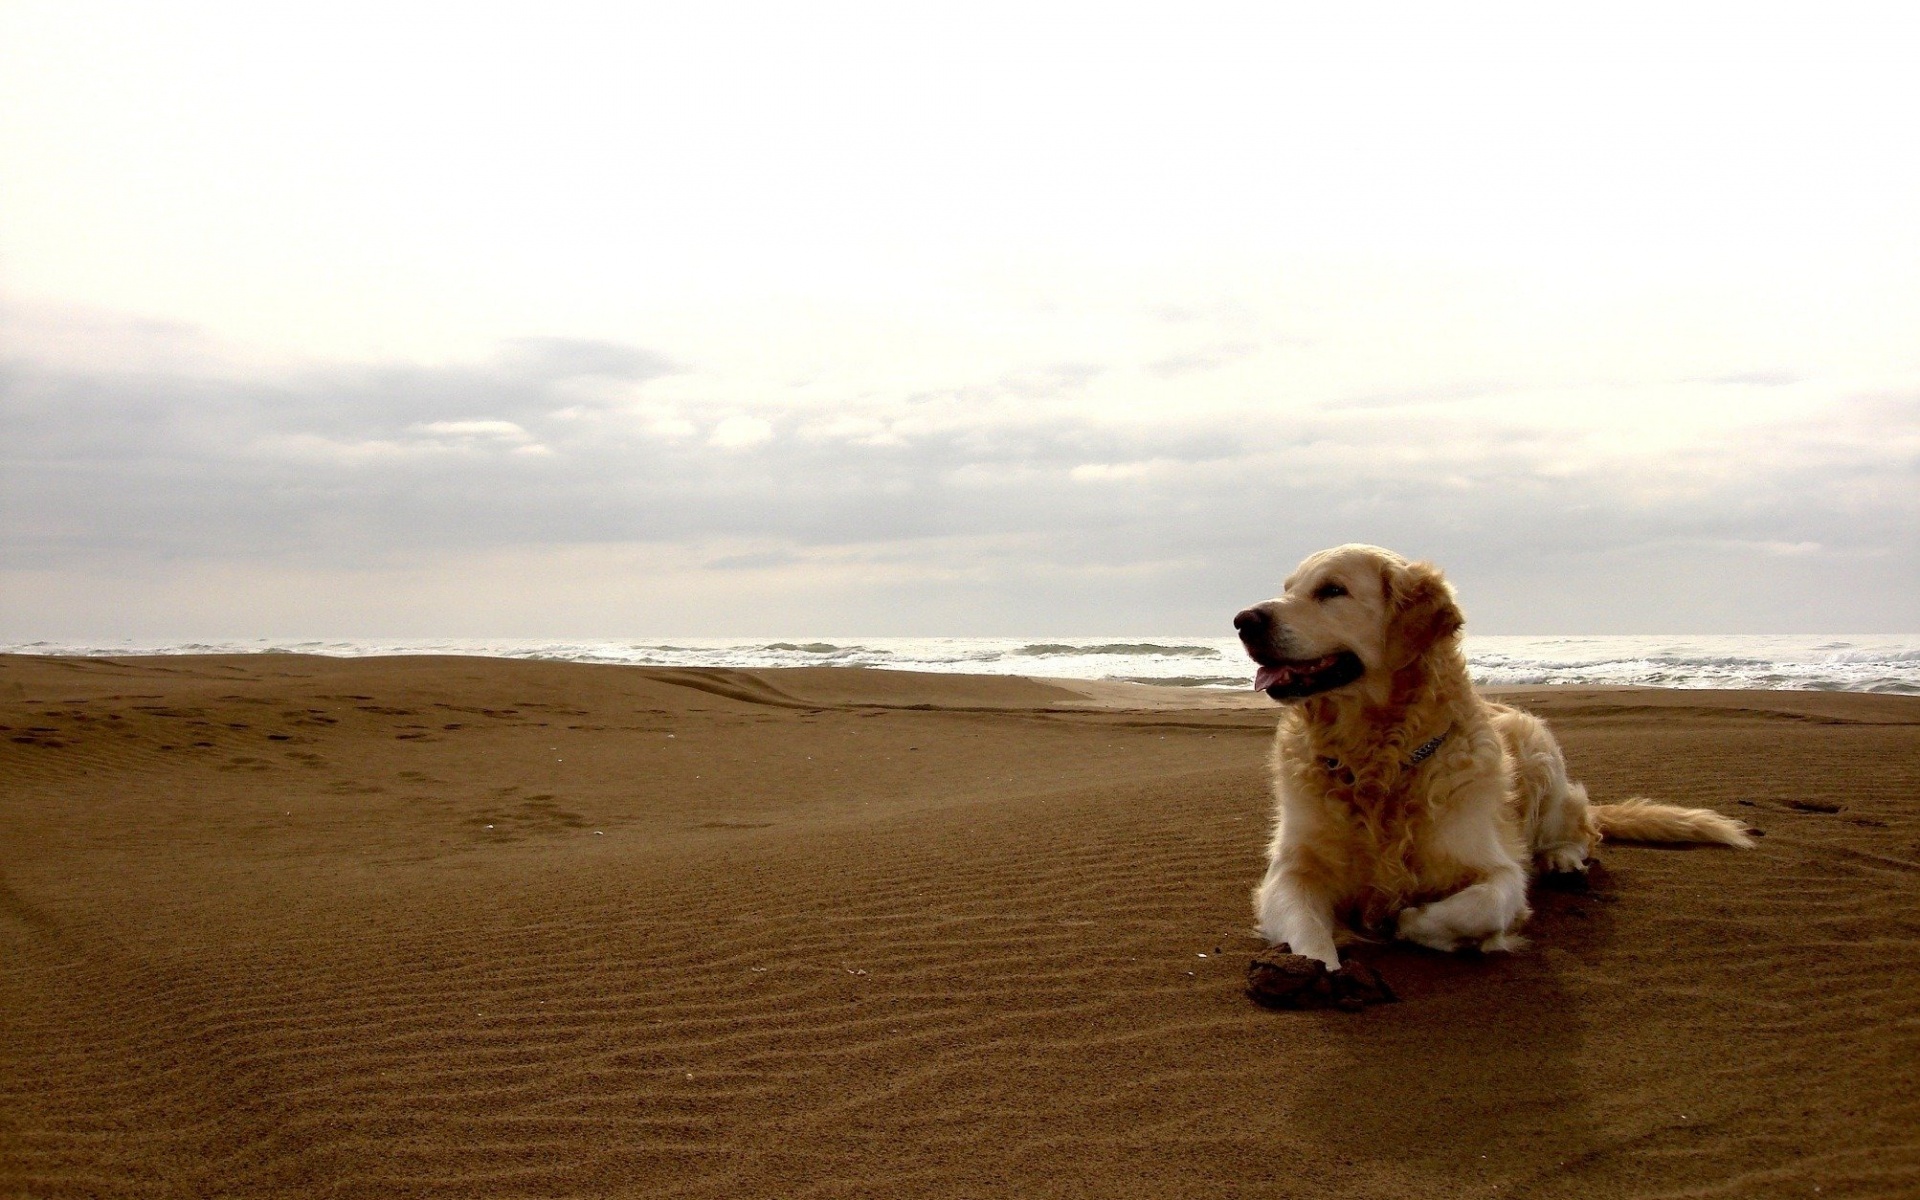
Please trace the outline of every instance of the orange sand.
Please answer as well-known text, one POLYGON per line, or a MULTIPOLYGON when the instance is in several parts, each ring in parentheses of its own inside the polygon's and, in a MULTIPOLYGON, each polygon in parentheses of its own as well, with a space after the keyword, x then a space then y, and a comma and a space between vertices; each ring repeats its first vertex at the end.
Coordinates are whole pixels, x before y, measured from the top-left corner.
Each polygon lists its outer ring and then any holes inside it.
POLYGON ((927 1196, 1355 1197, 1920 1195, 1920 700, 1856 695, 1580 689, 1509 693, 1553 720, 1577 772, 1603 801, 1639 792, 1737 814, 1767 831, 1755 853, 1609 845, 1590 893, 1537 891, 1531 951, 1481 959, 1387 947, 1372 958, 1402 999, 1361 1013, 1264 1011, 1241 995, 1268 811, 1262 762, 1274 715, 1266 700, 1143 688, 845 670, 683 671, 447 658, 339 660, 259 656, 106 660, 0 658, 0 1188, 5 1196, 927 1196))

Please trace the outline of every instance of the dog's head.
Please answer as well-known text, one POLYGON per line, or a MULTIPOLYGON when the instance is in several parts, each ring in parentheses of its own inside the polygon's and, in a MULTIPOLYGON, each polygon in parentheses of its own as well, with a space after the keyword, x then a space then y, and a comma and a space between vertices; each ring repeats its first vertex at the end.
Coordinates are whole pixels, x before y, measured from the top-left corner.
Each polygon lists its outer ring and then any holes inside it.
POLYGON ((1304 560, 1285 582, 1282 595, 1240 611, 1233 622, 1249 655, 1258 664, 1255 685, 1277 701, 1295 700, 1345 687, 1369 676, 1388 677, 1414 663, 1438 643, 1455 635, 1465 622, 1450 587, 1436 566, 1410 562, 1380 547, 1353 544, 1322 551, 1304 560))

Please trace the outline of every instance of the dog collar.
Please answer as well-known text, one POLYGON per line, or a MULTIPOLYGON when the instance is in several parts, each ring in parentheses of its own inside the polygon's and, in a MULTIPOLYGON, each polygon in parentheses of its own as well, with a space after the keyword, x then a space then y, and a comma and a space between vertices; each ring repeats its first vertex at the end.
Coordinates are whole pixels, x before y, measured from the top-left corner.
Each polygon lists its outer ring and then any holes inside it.
MULTIPOLYGON (((1404 765, 1409 768, 1416 767, 1432 756, 1444 742, 1451 732, 1449 728, 1420 746, 1412 754, 1404 765)), ((1340 770, 1341 764, 1337 758, 1323 758, 1321 760, 1329 771, 1340 770)))
POLYGON ((1419 765, 1434 754, 1445 740, 1450 732, 1450 728, 1426 742, 1413 753, 1406 765, 1410 767, 1419 765))

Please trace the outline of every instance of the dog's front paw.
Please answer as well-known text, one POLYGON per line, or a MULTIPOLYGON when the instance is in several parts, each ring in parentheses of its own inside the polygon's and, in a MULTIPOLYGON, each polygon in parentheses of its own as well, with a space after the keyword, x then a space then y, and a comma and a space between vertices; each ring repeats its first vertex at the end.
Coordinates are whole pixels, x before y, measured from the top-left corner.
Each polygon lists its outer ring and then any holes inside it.
POLYGON ((1441 951, 1454 951, 1460 944, 1459 935, 1443 920, 1435 917, 1430 911, 1431 906, 1421 906, 1403 910, 1397 918, 1396 933, 1398 938, 1441 951))
POLYGON ((1541 864, 1550 875, 1574 875, 1583 876, 1587 870, 1588 864, 1585 848, 1577 845, 1553 847, 1542 852, 1540 856, 1541 864))

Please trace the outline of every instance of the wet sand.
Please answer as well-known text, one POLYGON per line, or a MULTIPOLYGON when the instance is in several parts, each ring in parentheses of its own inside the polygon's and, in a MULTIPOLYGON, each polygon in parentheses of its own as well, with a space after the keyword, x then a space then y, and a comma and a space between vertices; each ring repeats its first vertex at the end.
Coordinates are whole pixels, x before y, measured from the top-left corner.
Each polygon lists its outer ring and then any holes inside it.
POLYGON ((1549 718, 1597 800, 1642 793, 1738 815, 1766 831, 1757 852, 1607 845, 1589 891, 1537 891, 1530 951, 1480 958, 1387 947, 1369 955, 1402 1000, 1356 1013, 1263 1011, 1242 995, 1268 811, 1262 764, 1274 717, 1264 698, 1139 687, 845 670, 692 671, 454 658, 340 659, 276 656, 84 660, 0 656, 0 1196, 210 1196, 1894 1196, 1920 1190, 1920 699, 1823 693, 1538 689, 1501 693, 1549 718))

